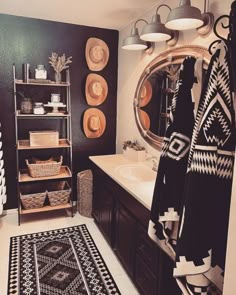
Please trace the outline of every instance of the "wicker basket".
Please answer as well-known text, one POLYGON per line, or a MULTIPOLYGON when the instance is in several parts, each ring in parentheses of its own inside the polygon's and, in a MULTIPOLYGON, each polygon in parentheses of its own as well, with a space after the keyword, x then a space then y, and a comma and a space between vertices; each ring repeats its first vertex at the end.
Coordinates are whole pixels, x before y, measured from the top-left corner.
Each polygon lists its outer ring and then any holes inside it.
POLYGON ((26 159, 26 163, 28 168, 28 171, 30 176, 35 178, 38 177, 45 177, 50 176, 57 175, 60 173, 60 169, 63 161, 63 157, 61 155, 58 159, 54 158, 49 160, 43 161, 37 161, 33 163, 32 162, 34 161, 28 162, 30 161, 26 159))
POLYGON ((24 208, 25 209, 29 209, 42 208, 44 204, 46 197, 46 189, 43 189, 43 187, 35 186, 24 186, 26 187, 21 187, 20 196, 21 201, 24 208))
POLYGON ((80 214, 87 217, 91 217, 92 215, 92 208, 93 188, 93 175, 91 170, 86 170, 79 172, 77 175, 77 190, 78 206, 78 210, 80 214))
POLYGON ((69 202, 70 197, 71 189, 67 181, 66 183, 65 181, 64 188, 60 190, 49 190, 51 189, 47 188, 47 194, 49 201, 50 205, 53 206, 61 205, 66 204, 69 202))

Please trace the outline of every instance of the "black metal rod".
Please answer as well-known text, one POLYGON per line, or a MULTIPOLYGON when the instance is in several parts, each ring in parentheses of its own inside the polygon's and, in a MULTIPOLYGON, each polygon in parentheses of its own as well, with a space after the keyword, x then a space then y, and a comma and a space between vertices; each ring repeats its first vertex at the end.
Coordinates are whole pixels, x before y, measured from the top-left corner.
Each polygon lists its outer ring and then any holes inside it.
POLYGON ((159 8, 163 7, 167 7, 171 12, 171 10, 170 6, 169 6, 165 4, 162 4, 158 6, 156 10, 156 15, 158 12, 159 8))
POLYGON ((144 19, 139 19, 135 22, 134 27, 135 29, 137 24, 137 23, 141 21, 145 22, 147 24, 149 23, 144 19))
MULTIPOLYGON (((217 31, 217 27, 219 23, 223 18, 228 18, 229 20, 229 16, 227 15, 223 15, 218 18, 217 19, 215 22, 213 29, 214 32, 216 36, 220 39, 225 41, 226 42, 228 41, 220 35, 217 31)), ((222 22, 221 25, 224 29, 229 28, 229 25, 225 26, 222 22)))

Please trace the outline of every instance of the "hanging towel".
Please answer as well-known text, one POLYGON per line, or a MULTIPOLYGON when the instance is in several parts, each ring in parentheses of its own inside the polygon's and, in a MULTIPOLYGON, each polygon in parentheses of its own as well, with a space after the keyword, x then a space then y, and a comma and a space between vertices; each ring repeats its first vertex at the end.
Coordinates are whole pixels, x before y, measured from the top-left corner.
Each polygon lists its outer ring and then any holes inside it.
POLYGON ((194 81, 194 66, 196 59, 192 57, 187 57, 181 66, 178 80, 176 84, 175 92, 172 101, 169 124, 165 135, 158 170, 154 191, 148 231, 150 237, 166 252, 173 257, 175 256, 175 249, 179 221, 181 210, 184 183, 187 167, 187 163, 190 147, 190 142, 192 134, 194 122, 194 116, 192 99, 191 95, 191 91, 194 81))
POLYGON ((235 121, 230 79, 230 67, 228 49, 223 41, 218 45, 209 65, 204 85, 194 126, 184 192, 183 211, 180 224, 176 254, 174 274, 184 294, 207 294, 206 282, 202 282, 201 277, 197 274, 203 274, 221 290, 223 289, 223 280, 225 260, 227 235, 233 170, 235 143, 235 121), (187 284, 182 284, 178 278, 186 277, 187 284))
POLYGON ((3 210, 3 204, 7 203, 6 202, 6 193, 5 176, 4 162, 3 158, 2 143, 1 136, 2 138, 1 127, 1 122, 0 124, 0 215, 2 214, 3 210))

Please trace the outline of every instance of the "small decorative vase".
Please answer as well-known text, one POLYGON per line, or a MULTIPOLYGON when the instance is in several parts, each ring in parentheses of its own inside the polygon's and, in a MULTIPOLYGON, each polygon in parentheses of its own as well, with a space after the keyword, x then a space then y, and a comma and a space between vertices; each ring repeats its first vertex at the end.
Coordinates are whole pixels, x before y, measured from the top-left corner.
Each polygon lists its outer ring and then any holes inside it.
POLYGON ((21 113, 27 114, 31 114, 33 111, 33 107, 32 100, 29 98, 24 98, 21 102, 21 107, 20 105, 21 113))
POLYGON ((61 72, 55 72, 55 82, 57 83, 61 83, 62 77, 61 76, 61 72))
POLYGON ((37 115, 44 115, 45 112, 44 109, 43 103, 39 102, 35 102, 34 105, 33 109, 33 113, 37 115))

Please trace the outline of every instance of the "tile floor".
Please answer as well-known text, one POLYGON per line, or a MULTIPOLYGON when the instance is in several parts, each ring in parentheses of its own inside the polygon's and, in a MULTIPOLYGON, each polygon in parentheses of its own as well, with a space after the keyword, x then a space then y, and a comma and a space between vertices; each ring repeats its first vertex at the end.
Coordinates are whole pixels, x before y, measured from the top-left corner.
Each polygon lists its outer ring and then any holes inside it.
POLYGON ((70 212, 66 213, 66 211, 54 211, 37 214, 33 214, 30 216, 23 216, 21 226, 18 226, 17 214, 16 210, 9 210, 6 215, 0 216, 0 289, 0 295, 7 295, 8 268, 9 246, 10 237, 13 236, 31 233, 72 226, 82 224, 86 224, 87 227, 107 265, 122 295, 138 295, 139 293, 134 286, 108 244, 97 227, 92 218, 87 218, 82 216, 77 213, 73 218, 69 217, 70 212))

